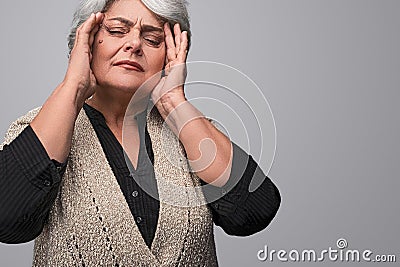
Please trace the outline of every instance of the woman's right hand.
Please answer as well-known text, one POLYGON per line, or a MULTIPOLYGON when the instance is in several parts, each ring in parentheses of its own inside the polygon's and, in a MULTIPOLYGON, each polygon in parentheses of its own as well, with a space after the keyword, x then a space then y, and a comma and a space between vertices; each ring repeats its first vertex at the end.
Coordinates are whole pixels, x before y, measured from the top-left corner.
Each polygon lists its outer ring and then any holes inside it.
POLYGON ((71 52, 68 68, 64 80, 61 82, 42 106, 40 111, 30 124, 33 130, 43 145, 50 158, 62 163, 66 160, 70 150, 75 122, 84 104, 85 100, 94 93, 96 86, 96 79, 91 69, 92 47, 94 40, 96 34, 104 17, 103 13, 97 13, 91 15, 77 30, 74 46, 71 52))
POLYGON ((66 75, 64 79, 63 84, 77 89, 77 96, 78 106, 83 105, 84 101, 94 93, 97 82, 92 70, 91 71, 92 47, 95 35, 100 28, 100 24, 104 18, 104 14, 99 12, 92 15, 81 25, 77 28, 74 46, 70 54, 69 63, 66 75))

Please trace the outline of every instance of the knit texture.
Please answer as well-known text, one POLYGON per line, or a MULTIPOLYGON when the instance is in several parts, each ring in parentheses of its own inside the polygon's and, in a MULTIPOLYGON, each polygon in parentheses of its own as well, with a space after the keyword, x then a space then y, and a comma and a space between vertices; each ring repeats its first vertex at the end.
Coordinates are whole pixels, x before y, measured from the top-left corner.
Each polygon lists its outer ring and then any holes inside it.
MULTIPOLYGON (((157 110, 153 109, 147 116, 148 131, 152 141, 154 153, 154 166, 160 199, 160 212, 154 239, 150 249, 143 239, 93 128, 83 108, 77 117, 67 167, 62 179, 57 197, 50 211, 49 217, 42 232, 35 240, 33 266, 166 266, 218 266, 215 248, 212 215, 200 188, 200 179, 190 171, 183 146, 175 135, 165 124, 157 110)), ((40 111, 39 107, 19 118, 12 124, 5 138, 5 143, 9 143, 18 136, 40 111)))

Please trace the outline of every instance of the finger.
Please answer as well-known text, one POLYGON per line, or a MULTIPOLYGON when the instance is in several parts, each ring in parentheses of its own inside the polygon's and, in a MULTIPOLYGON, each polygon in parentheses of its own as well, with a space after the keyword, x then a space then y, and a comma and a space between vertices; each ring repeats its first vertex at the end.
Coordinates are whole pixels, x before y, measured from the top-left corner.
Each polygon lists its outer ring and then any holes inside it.
POLYGON ((162 94, 162 89, 164 86, 166 79, 166 77, 162 77, 152 91, 151 97, 153 102, 156 103, 157 103, 160 98, 161 98, 162 94))
POLYGON ((182 63, 186 61, 187 54, 188 50, 188 33, 187 31, 183 31, 181 35, 181 39, 180 50, 179 55, 178 53, 177 57, 181 63, 182 61, 182 63))
POLYGON ((165 61, 163 69, 164 67, 165 69, 165 67, 169 62, 167 54, 165 57, 165 61))
POLYGON ((174 40, 172 34, 169 23, 168 22, 164 24, 164 30, 165 38, 167 53, 167 57, 168 61, 174 60, 176 57, 174 40))
POLYGON ((83 23, 76 29, 75 33, 75 37, 74 44, 72 51, 71 50, 71 55, 73 54, 72 52, 74 51, 77 46, 79 37, 80 37, 80 33, 84 23, 83 23))
POLYGON ((96 34, 99 29, 99 25, 98 27, 97 24, 90 34, 89 41, 89 46, 92 48, 94 41, 95 34, 96 34))
POLYGON ((91 32, 97 24, 96 21, 96 15, 92 13, 88 19, 78 28, 76 36, 77 42, 76 46, 77 45, 82 45, 88 48, 89 48, 89 44, 90 34, 91 32))
POLYGON ((82 40, 82 36, 83 38, 85 34, 88 34, 88 24, 93 23, 95 20, 95 15, 96 14, 92 13, 87 20, 80 25, 77 30, 77 39, 78 41, 82 40))
POLYGON ((100 24, 103 20, 104 18, 104 14, 99 12, 95 14, 95 25, 93 29, 91 30, 89 40, 89 46, 92 47, 93 45, 94 40, 95 36, 100 28, 100 24))
POLYGON ((181 33, 180 24, 178 23, 177 22, 174 26, 175 43, 175 55, 177 55, 179 53, 181 40, 181 33))
POLYGON ((168 76, 171 70, 171 64, 168 63, 164 68, 164 72, 165 76, 168 76))
POLYGON ((82 24, 82 28, 81 30, 82 34, 87 34, 89 35, 93 28, 98 24, 97 20, 99 19, 101 15, 100 16, 99 12, 97 13, 92 13, 90 17, 82 24))

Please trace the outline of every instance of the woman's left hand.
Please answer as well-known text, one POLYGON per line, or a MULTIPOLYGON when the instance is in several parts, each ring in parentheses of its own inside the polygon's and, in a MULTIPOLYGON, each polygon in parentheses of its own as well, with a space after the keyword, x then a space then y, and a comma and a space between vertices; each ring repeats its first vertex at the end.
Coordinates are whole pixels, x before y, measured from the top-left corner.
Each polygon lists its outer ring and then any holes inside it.
POLYGON ((184 93, 184 84, 186 77, 186 61, 188 45, 188 40, 187 31, 181 32, 179 23, 174 24, 174 31, 175 39, 173 36, 170 28, 169 23, 165 23, 164 28, 166 48, 166 60, 165 73, 152 92, 151 97, 161 115, 164 119, 180 104, 186 101, 184 93))
POLYGON ((175 41, 172 35, 169 25, 164 25, 165 39, 167 50, 165 72, 166 76, 162 77, 154 89, 151 96, 154 103, 164 120, 172 131, 176 134, 183 145, 192 171, 196 172, 200 179, 206 182, 218 186, 224 185, 229 178, 230 174, 233 154, 230 140, 210 123, 199 110, 186 100, 184 93, 184 84, 186 77, 186 62, 188 43, 187 31, 181 32, 179 24, 174 25, 175 41))

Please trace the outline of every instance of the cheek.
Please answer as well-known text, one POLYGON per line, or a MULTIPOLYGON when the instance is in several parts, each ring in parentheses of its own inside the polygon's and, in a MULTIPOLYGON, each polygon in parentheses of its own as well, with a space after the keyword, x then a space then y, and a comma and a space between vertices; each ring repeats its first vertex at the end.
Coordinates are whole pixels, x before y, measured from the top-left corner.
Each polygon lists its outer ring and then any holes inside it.
POLYGON ((95 74, 106 68, 106 66, 108 66, 107 62, 110 62, 115 49, 112 45, 111 47, 109 42, 108 45, 106 41, 99 38, 100 39, 96 39, 94 45, 93 43, 92 56, 92 61, 91 65, 93 70, 95 74))

